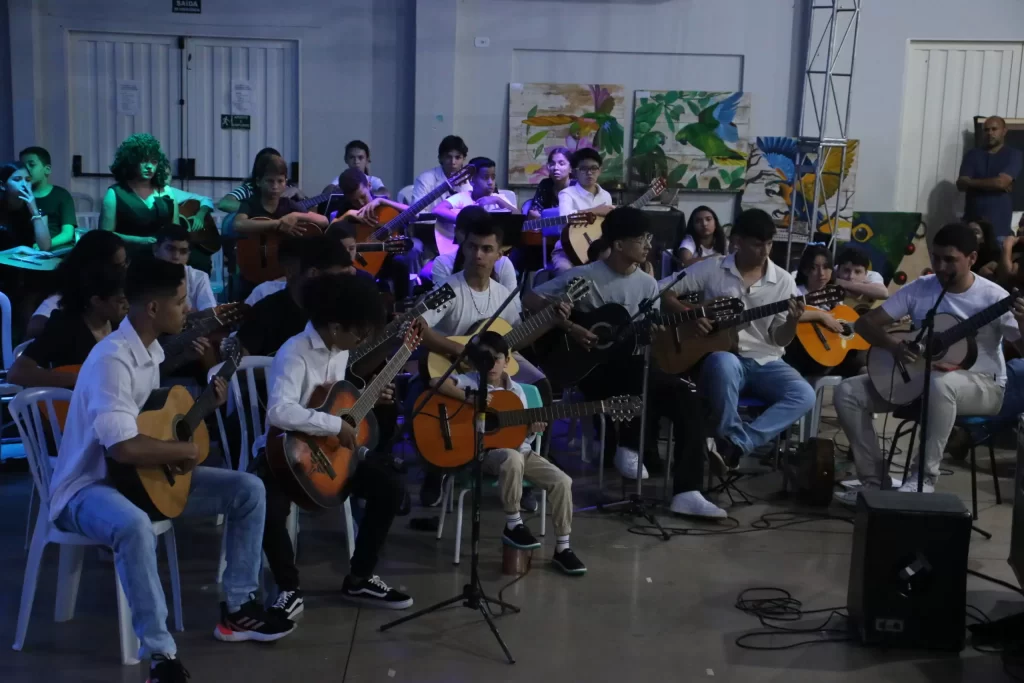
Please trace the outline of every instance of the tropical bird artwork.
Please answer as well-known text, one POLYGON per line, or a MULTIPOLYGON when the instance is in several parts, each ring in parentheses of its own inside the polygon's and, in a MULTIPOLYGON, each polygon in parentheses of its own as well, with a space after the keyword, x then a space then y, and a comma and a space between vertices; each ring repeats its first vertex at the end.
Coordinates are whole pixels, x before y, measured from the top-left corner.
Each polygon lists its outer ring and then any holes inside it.
POLYGON ((666 177, 669 185, 685 189, 739 191, 745 186, 745 171, 749 152, 750 94, 741 92, 669 91, 637 91, 635 102, 632 153, 630 163, 630 179, 642 184, 656 177, 666 177))

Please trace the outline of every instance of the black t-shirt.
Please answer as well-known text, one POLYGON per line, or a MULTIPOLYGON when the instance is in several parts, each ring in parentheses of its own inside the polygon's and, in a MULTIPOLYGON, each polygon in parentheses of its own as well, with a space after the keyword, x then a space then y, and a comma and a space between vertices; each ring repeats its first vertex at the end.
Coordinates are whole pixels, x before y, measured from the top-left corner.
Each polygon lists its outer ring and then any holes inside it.
POLYGON ((25 349, 24 355, 36 362, 40 367, 49 369, 67 365, 81 365, 97 342, 96 338, 80 316, 68 314, 58 309, 51 314, 42 333, 25 349))
POLYGON ((257 302, 238 331, 237 338, 250 355, 273 356, 287 340, 303 331, 309 320, 308 316, 304 310, 296 304, 289 290, 286 288, 257 302))
POLYGON ((49 231, 52 238, 59 235, 63 225, 71 225, 77 227, 76 215, 74 201, 70 193, 64 188, 57 186, 53 186, 51 191, 47 196, 36 198, 36 206, 47 218, 49 231))
POLYGON ((258 193, 241 203, 238 213, 246 215, 249 219, 256 218, 263 218, 278 219, 294 212, 305 212, 297 203, 290 199, 283 197, 279 198, 277 209, 273 212, 269 212, 264 208, 260 194, 258 193))
POLYGON ((25 205, 12 209, 0 196, 0 249, 7 249, 19 246, 25 246, 32 247, 35 243, 35 234, 30 213, 25 205))

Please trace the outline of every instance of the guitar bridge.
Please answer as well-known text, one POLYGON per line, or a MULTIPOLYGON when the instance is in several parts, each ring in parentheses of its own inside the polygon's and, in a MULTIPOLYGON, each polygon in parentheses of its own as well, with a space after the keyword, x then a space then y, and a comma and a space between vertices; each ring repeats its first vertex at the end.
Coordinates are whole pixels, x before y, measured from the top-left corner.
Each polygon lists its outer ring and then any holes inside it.
POLYGON ((442 404, 439 411, 439 418, 443 442, 446 451, 451 451, 453 447, 447 406, 442 404))
POLYGON ((330 461, 316 443, 310 439, 303 439, 311 451, 311 458, 312 472, 326 475, 332 479, 337 478, 337 473, 330 461))

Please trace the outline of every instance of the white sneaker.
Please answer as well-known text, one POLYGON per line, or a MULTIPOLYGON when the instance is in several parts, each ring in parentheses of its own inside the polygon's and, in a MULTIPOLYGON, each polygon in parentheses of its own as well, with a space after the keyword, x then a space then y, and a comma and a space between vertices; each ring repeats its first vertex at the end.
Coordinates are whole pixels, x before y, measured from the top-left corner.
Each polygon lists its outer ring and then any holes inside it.
MULTIPOLYGON (((616 450, 614 462, 617 470, 623 477, 631 479, 637 479, 637 473, 639 462, 639 456, 637 452, 631 449, 619 447, 616 450)), ((642 469, 642 479, 649 479, 649 474, 645 465, 642 469)))
POLYGON ((729 517, 727 512, 705 499, 699 491, 688 491, 674 495, 670 505, 671 511, 676 514, 699 517, 721 519, 729 517))
POLYGON ((842 505, 848 507, 855 507, 858 494, 862 488, 859 487, 854 489, 834 492, 833 500, 842 505))
MULTIPOLYGON (((904 483, 899 489, 900 492, 914 493, 918 493, 918 478, 916 474, 905 479, 904 483)), ((935 489, 934 484, 930 484, 926 480, 921 487, 923 493, 934 493, 935 489)))

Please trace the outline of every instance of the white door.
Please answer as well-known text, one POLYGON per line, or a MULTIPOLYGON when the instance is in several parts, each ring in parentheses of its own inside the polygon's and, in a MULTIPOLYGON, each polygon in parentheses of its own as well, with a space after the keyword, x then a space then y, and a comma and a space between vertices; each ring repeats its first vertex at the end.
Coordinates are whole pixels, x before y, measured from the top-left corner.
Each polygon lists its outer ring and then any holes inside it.
POLYGON ((939 226, 963 214, 963 196, 954 187, 964 151, 974 145, 974 115, 998 115, 1009 118, 1024 115, 1024 111, 1020 111, 1022 44, 986 42, 976 43, 912 41, 909 48, 904 96, 897 194, 897 208, 902 211, 921 211, 932 235, 939 226))

